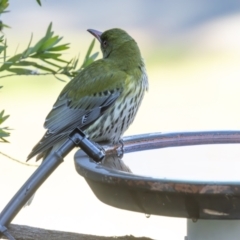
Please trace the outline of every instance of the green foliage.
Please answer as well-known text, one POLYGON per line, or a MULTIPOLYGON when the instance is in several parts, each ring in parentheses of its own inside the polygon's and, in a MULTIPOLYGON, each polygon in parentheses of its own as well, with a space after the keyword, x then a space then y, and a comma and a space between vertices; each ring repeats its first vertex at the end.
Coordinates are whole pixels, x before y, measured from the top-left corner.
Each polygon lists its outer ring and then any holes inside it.
MULTIPOLYGON (((32 45, 33 34, 31 37, 29 43, 27 47, 24 51, 13 56, 8 56, 7 51, 7 41, 4 36, 0 36, 0 59, 2 59, 2 62, 0 66, 0 72, 6 72, 7 74, 1 76, 0 78, 17 75, 43 75, 50 74, 54 75, 58 79, 60 78, 56 75, 63 75, 67 76, 71 78, 75 76, 80 71, 88 65, 92 63, 97 57, 98 53, 91 54, 94 46, 95 38, 91 43, 85 57, 83 62, 79 68, 78 65, 78 58, 74 58, 70 60, 63 59, 62 56, 65 51, 69 49, 69 43, 60 43, 63 37, 59 37, 58 35, 55 35, 52 29, 52 23, 50 23, 47 29, 45 36, 40 39, 35 45, 32 45)), ((7 12, 6 10, 9 5, 8 0, 0 0, 0 14, 7 12)), ((8 27, 5 23, 4 25, 0 19, 0 32, 3 27, 8 27)), ((36 0, 39 5, 41 6, 41 0, 36 0)))
MULTIPOLYGON (((4 35, 0 36, 0 70, 1 78, 12 76, 23 75, 53 75, 59 80, 64 81, 58 76, 64 75, 70 78, 76 77, 77 73, 93 62, 98 56, 98 52, 91 54, 95 43, 95 38, 91 43, 88 49, 85 57, 83 63, 79 66, 79 56, 73 58, 69 60, 63 59, 62 55, 65 51, 69 49, 70 45, 69 43, 62 43, 62 37, 55 35, 52 29, 52 23, 50 23, 47 29, 46 33, 36 44, 32 45, 33 34, 31 37, 29 43, 27 47, 24 51, 17 53, 13 56, 9 56, 7 53, 8 45, 4 35)), ((10 135, 8 127, 0 127, 0 142, 8 142, 5 138, 10 135)), ((8 0, 0 0, 0 14, 8 12, 6 9, 9 5, 8 0)), ((0 124, 2 124, 10 115, 4 115, 4 109, 0 114, 0 124)), ((0 33, 3 28, 9 27, 0 20, 0 33)), ((41 0, 36 0, 39 5, 41 6, 41 0)))
POLYGON ((0 14, 8 12, 7 10, 6 12, 7 6, 8 8, 9 4, 8 0, 0 0, 0 14))
MULTIPOLYGON (((6 41, 4 41, 3 36, 0 39, 0 54, 3 53, 3 62, 0 66, 0 72, 8 72, 13 73, 10 75, 40 75, 44 73, 52 74, 55 76, 60 74, 65 75, 71 78, 75 76, 78 72, 94 61, 97 57, 98 53, 91 54, 94 46, 95 38, 90 45, 82 65, 78 69, 78 59, 74 58, 69 61, 62 58, 63 52, 69 49, 69 43, 59 44, 63 37, 56 36, 52 30, 52 24, 51 22, 47 29, 45 36, 40 39, 35 45, 31 46, 32 42, 32 36, 26 49, 22 52, 15 55, 11 57, 7 57, 7 48, 6 41)), ((3 74, 0 78, 5 76, 3 74)))
POLYGON ((41 6, 41 1, 40 0, 36 0, 39 5, 41 6))
MULTIPOLYGON (((9 4, 8 0, 0 0, 0 15, 4 13, 5 13, 9 12, 7 11, 6 10, 9 5, 9 4)), ((5 24, 0 20, 0 31, 4 30, 2 29, 5 28, 9 28, 9 26, 5 24)))
MULTIPOLYGON (((11 130, 7 127, 0 127, 0 142, 9 142, 4 138, 10 136, 10 132, 9 134, 8 130, 11 130)), ((3 109, 0 113, 0 125, 10 116, 8 115, 4 115, 4 111, 3 109)))
POLYGON ((84 60, 83 64, 81 65, 80 69, 82 69, 89 65, 97 58, 98 54, 98 52, 97 52, 92 55, 91 54, 92 51, 95 43, 95 38, 94 38, 89 47, 85 57, 84 60))
POLYGON ((3 36, 1 36, 0 39, 0 55, 4 50, 5 52, 6 47, 7 49, 6 42, 4 40, 3 36))

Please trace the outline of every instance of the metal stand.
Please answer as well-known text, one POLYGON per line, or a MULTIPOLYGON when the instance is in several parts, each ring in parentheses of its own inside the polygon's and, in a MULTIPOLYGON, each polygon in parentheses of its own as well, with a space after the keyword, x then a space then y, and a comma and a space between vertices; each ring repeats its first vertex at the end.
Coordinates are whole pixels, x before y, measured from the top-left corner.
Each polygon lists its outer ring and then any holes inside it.
POLYGON ((187 222, 187 235, 186 239, 189 240, 234 240, 239 239, 240 235, 240 220, 199 220, 196 222, 191 221, 193 220, 188 219, 187 222))
MULTIPOLYGON (((141 176, 122 171, 112 167, 111 168, 103 164, 97 164, 90 160, 88 156, 79 150, 75 155, 75 166, 78 173, 85 178, 87 182, 98 199, 106 204, 122 209, 153 215, 177 217, 187 218, 187 236, 184 240, 235 240, 240 239, 240 181, 226 181, 182 180, 170 179, 141 176)), ((216 144, 240 144, 240 131, 210 131, 208 132, 159 133, 139 135, 124 138, 124 151, 125 155, 131 152, 182 146, 216 144)), ((111 162, 111 156, 108 156, 108 151, 114 150, 114 146, 106 151, 106 156, 103 162, 111 162)), ((148 159, 146 159, 146 168, 148 163, 148 159)), ((178 160, 181 161, 181 156, 178 160)))
POLYGON ((32 195, 48 177, 58 166, 63 161, 63 157, 67 155, 75 146, 79 146, 85 153, 80 151, 75 154, 75 166, 78 173, 84 177, 95 194, 101 201, 109 205, 123 209, 148 214, 196 219, 195 224, 189 219, 187 223, 188 235, 187 240, 231 240, 239 239, 240 233, 240 189, 240 182, 227 182, 179 180, 141 176, 124 171, 122 167, 117 168, 116 162, 121 164, 122 152, 128 153, 138 151, 171 147, 176 147, 206 144, 233 144, 240 143, 240 131, 220 131, 177 133, 157 133, 147 134, 129 137, 124 138, 124 146, 115 145, 105 146, 105 150, 89 140, 80 129, 75 129, 70 135, 68 140, 54 153, 48 156, 43 163, 33 174, 10 201, 0 214, 0 234, 3 233, 9 240, 14 240, 6 227, 18 213, 32 195), (95 163, 104 159, 103 164, 95 163))
POLYGON ((15 195, 3 210, 0 215, 0 233, 4 234, 9 240, 15 240, 8 231, 7 226, 14 218, 20 210, 36 191, 41 185, 58 166, 63 162, 63 158, 76 146, 79 146, 84 151, 93 159, 97 162, 101 161, 105 155, 104 151, 95 144, 86 138, 85 134, 79 129, 75 129, 69 136, 68 140, 62 144, 62 146, 55 152, 49 155, 44 161, 30 177, 15 195))

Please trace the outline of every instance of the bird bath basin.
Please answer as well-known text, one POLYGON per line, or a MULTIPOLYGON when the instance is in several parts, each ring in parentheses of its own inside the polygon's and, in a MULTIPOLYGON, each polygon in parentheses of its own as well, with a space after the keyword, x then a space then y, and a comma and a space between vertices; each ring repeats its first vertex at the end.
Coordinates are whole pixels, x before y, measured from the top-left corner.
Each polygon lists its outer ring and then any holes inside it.
POLYGON ((240 233, 240 194, 239 157, 240 131, 185 132, 181 133, 159 133, 140 135, 123 138, 123 144, 100 147, 87 138, 81 129, 76 128, 69 136, 67 140, 40 165, 16 193, 0 213, 0 233, 9 239, 15 239, 8 230, 8 226, 31 196, 62 162, 64 157, 77 145, 85 151, 78 151, 75 155, 75 166, 78 173, 84 177, 95 194, 102 202, 115 207, 132 211, 145 213, 147 215, 156 215, 187 218, 187 235, 186 239, 191 240, 232 240, 239 239, 240 233), (94 162, 89 156, 96 160, 94 162))
POLYGON ((156 215, 187 218, 187 224, 188 240, 226 239, 230 240, 240 236, 240 185, 239 162, 236 157, 240 157, 240 145, 235 143, 240 143, 240 131, 221 131, 217 132, 197 132, 187 133, 149 134, 130 137, 124 139, 124 157, 119 156, 119 148, 106 150, 107 156, 102 164, 97 164, 80 150, 75 155, 75 164, 77 172, 84 177, 98 199, 107 204, 115 207, 132 211, 145 213, 147 215, 156 215), (126 162, 133 172, 123 171, 125 166, 122 161, 126 162), (146 171, 151 166, 153 170, 153 174, 141 172, 142 170, 146 171), (119 163, 115 166, 113 162, 119 163))

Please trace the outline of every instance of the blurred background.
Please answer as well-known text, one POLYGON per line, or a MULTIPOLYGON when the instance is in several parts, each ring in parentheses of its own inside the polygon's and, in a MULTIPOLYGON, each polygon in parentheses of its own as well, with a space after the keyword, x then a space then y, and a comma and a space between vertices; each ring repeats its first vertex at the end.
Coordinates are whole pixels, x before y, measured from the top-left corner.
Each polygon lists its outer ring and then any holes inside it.
MULTIPOLYGON (((63 41, 71 43, 71 48, 67 52, 65 57, 70 59, 80 53, 80 63, 93 37, 85 29, 92 28, 101 31, 116 27, 123 28, 137 41, 146 62, 150 86, 136 119, 125 135, 153 132, 207 130, 223 130, 240 129, 239 93, 240 92, 240 2, 236 0, 197 0, 145 1, 141 0, 91 1, 76 0, 68 1, 60 0, 56 1, 50 0, 42 1, 42 7, 39 7, 35 0, 25 1, 10 0, 10 12, 1 16, 1 20, 12 28, 3 30, 9 46, 8 55, 25 49, 33 32, 33 43, 35 43, 44 35, 48 25, 52 21, 54 33, 65 37, 63 41)), ((91 234, 113 236, 129 234, 160 239, 183 240, 186 233, 186 219, 181 219, 155 216, 147 217, 143 214, 128 212, 105 205, 97 200, 85 182, 75 171, 72 152, 65 161, 38 191, 31 206, 22 210, 13 222, 32 226, 91 234)), ((44 133, 43 124, 46 116, 64 85, 64 83, 51 76, 19 76, 7 78, 0 78, 0 85, 4 86, 0 91, 0 110, 5 109, 10 116, 5 125, 13 129, 8 143, 0 144, 0 151, 20 160, 24 161, 31 150, 44 133)), ((214 178, 213 173, 218 173, 217 178, 226 179, 232 175, 231 170, 226 168, 228 164, 223 164, 231 151, 231 169, 239 169, 238 158, 240 151, 235 146, 217 147, 205 148, 191 147, 184 151, 180 150, 172 151, 168 150, 137 154, 134 158, 126 156, 126 162, 134 172, 144 174, 164 177, 183 178, 194 177, 196 172, 199 178, 214 178), (193 161, 196 155, 198 160, 196 165, 193 161)), ((0 165, 1 189, 0 210, 4 207, 8 201, 35 169, 16 163, 1 155, 0 165)), ((95 44, 94 51, 99 51, 99 43, 95 44)), ((234 179, 239 181, 236 174, 234 179)))

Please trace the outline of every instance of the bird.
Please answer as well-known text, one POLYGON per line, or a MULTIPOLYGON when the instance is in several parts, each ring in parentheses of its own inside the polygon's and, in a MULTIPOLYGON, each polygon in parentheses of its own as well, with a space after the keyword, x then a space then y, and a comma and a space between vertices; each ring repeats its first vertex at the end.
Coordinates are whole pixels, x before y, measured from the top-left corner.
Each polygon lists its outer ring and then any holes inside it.
POLYGON ((102 32, 91 29, 86 30, 90 33, 99 41, 102 54, 102 58, 95 61, 82 70, 71 80, 64 87, 46 118, 44 126, 47 130, 43 137, 34 147, 28 156, 27 161, 35 156, 37 160, 44 159, 51 153, 57 149, 68 137, 73 130, 78 127, 87 135, 89 139, 99 144, 104 143, 116 144, 121 140, 122 136, 134 119, 136 115, 145 93, 148 89, 148 77, 144 61, 136 41, 125 31, 119 28, 114 28, 102 32))
MULTIPOLYGON (((88 138, 98 144, 116 144, 120 141, 122 136, 134 120, 145 93, 148 89, 148 77, 144 61, 136 41, 124 30, 118 28, 114 28, 101 32, 97 30, 90 29, 86 30, 93 35, 99 42, 103 57, 93 62, 82 70, 71 80, 65 86, 61 92, 45 120, 44 126, 47 130, 43 137, 33 148, 27 158, 27 161, 36 156, 36 160, 45 159, 50 154, 58 149, 74 129, 79 128, 88 136, 88 138)), ((33 199, 33 195, 24 206, 30 205, 33 199)), ((123 168, 130 172, 130 169, 124 165, 123 168)), ((119 166, 119 163, 114 164, 119 166)))

